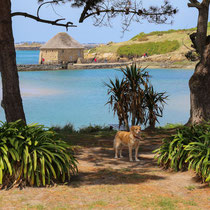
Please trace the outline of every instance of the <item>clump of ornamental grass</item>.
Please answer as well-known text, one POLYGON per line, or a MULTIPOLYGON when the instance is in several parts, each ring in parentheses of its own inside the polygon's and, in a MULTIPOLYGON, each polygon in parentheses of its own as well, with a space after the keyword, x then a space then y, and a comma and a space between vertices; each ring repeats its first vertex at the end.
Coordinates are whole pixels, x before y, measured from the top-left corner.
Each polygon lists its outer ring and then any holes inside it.
POLYGON ((74 155, 73 150, 67 143, 57 138, 55 132, 46 128, 42 125, 33 124, 29 125, 25 125, 22 121, 19 120, 15 122, 5 123, 1 122, 0 133, 0 183, 1 187, 10 188, 14 186, 19 186, 24 183, 25 185, 32 186, 43 186, 50 185, 56 182, 60 182, 63 183, 70 180, 71 176, 77 173, 77 161, 74 155))
POLYGON ((166 168, 171 168, 176 171, 181 170, 192 169, 201 177, 203 181, 210 182, 210 122, 208 122, 200 125, 196 125, 188 127, 184 126, 182 128, 178 129, 176 134, 167 139, 163 139, 163 144, 158 149, 154 151, 156 153, 155 157, 160 165, 166 168))

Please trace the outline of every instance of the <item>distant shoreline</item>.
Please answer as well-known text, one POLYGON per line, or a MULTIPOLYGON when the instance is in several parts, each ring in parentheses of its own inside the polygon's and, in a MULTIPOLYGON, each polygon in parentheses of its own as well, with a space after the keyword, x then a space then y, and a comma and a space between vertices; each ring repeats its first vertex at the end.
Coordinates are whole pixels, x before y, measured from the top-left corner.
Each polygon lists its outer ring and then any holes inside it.
POLYGON ((38 50, 36 51, 40 50, 40 47, 15 47, 15 50, 20 51, 31 51, 38 50))

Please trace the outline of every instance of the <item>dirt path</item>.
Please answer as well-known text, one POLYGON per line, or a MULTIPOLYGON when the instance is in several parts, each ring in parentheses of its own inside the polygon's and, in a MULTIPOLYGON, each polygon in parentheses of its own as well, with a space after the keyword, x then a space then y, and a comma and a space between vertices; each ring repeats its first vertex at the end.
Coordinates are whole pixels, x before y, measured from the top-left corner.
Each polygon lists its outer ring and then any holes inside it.
POLYGON ((22 190, 16 189, 0 192, 0 209, 127 209, 204 209, 210 209, 210 190, 207 185, 203 184, 198 180, 193 172, 180 172, 176 173, 162 170, 157 165, 153 158, 154 154, 152 152, 160 143, 164 135, 157 135, 150 135, 141 143, 140 152, 140 162, 128 162, 128 153, 126 149, 123 153, 124 158, 118 160, 114 159, 114 152, 112 148, 112 139, 99 139, 94 146, 84 147, 80 148, 77 155, 79 162, 79 175, 73 178, 70 185, 61 185, 48 188, 26 188, 22 190))

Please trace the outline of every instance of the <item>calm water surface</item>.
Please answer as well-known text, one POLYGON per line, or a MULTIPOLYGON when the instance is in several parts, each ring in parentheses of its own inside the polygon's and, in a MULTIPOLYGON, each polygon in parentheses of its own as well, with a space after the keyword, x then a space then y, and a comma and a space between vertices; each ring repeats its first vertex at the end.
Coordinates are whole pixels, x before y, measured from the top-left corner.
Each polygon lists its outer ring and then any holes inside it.
MULTIPOLYGON (((21 90, 22 94, 24 107, 28 124, 29 123, 39 123, 47 126, 58 125, 62 126, 70 122, 77 128, 91 124, 109 125, 118 123, 117 117, 113 117, 113 113, 109 111, 109 106, 105 106, 108 97, 106 87, 104 87, 103 82, 109 80, 109 78, 122 77, 121 72, 113 69, 102 69, 100 70, 69 70, 30 72, 19 72, 21 90)), ((149 72, 152 76, 151 80, 156 90, 161 92, 166 91, 169 96, 164 112, 164 116, 160 120, 160 125, 164 125, 167 123, 185 123, 189 116, 189 94, 188 81, 193 72, 192 70, 148 69, 149 72)), ((2 108, 0 108, 0 120, 5 120, 2 108)))
POLYGON ((39 50, 29 51, 31 50, 17 50, 16 53, 16 60, 17 64, 38 64, 39 58, 39 50))

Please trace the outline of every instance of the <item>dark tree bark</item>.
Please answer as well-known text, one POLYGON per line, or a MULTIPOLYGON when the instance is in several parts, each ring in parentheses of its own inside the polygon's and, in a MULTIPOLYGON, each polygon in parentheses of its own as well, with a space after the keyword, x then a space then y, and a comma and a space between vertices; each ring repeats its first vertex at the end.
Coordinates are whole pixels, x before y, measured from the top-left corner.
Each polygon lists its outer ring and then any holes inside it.
POLYGON ((1 104, 5 111, 6 118, 7 122, 15 121, 21 119, 26 123, 25 115, 24 113, 21 95, 19 85, 19 79, 17 71, 16 60, 16 56, 14 44, 14 40, 12 31, 11 10, 11 4, 10 0, 1 0, 0 13, 0 68, 2 80, 3 99, 1 104))
POLYGON ((196 124, 201 123, 204 121, 210 121, 210 44, 209 37, 207 37, 207 30, 208 20, 209 8, 210 0, 204 0, 200 3, 196 0, 190 0, 191 3, 188 6, 197 8, 199 12, 197 28, 197 31, 195 35, 195 47, 198 53, 200 54, 201 58, 200 62, 196 66, 195 71, 189 82, 190 92, 190 118, 188 123, 192 124, 196 124))
POLYGON ((191 104, 190 117, 189 123, 194 124, 202 123, 204 121, 209 121, 210 119, 210 42, 206 47, 201 60, 196 66, 195 71, 189 82, 190 92, 190 100, 191 104))

